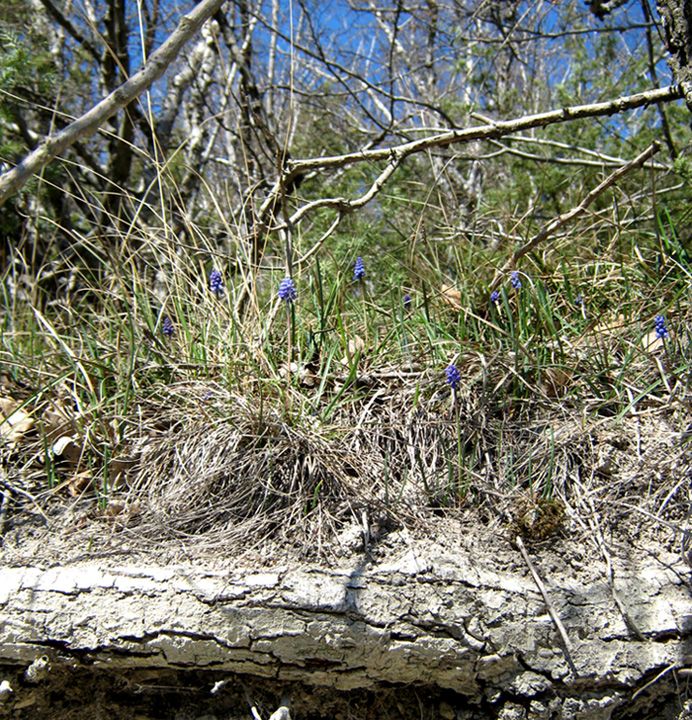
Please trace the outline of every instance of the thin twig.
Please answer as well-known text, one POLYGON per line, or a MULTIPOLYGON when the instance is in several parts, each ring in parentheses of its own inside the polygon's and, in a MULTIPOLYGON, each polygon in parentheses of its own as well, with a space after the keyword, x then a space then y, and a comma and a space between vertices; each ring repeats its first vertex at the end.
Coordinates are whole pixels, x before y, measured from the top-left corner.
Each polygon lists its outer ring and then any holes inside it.
MULTIPOLYGON (((624 158, 607 154, 581 146, 546 138, 523 135, 508 135, 504 139, 509 141, 558 149, 589 156, 594 158, 594 163, 603 167, 611 166, 615 168, 625 165, 628 162, 624 158)), ((669 170, 669 164, 652 162, 646 166, 654 169, 664 171, 669 170)))
POLYGON ((327 239, 331 236, 338 226, 343 218, 343 213, 339 212, 333 222, 327 230, 314 244, 310 250, 309 250, 297 260, 296 264, 300 267, 304 263, 319 250, 327 239))
POLYGON ((261 717, 252 698, 247 688, 243 683, 243 689, 245 696, 246 700, 250 706, 250 710, 254 720, 261 720, 261 717))
POLYGON ((655 683, 672 669, 675 668, 676 663, 672 663, 661 671, 660 673, 649 682, 638 690, 633 694, 631 700, 635 699, 643 692, 648 688, 655 683))
POLYGON ((515 267, 520 258, 532 250, 566 224, 582 213, 604 192, 611 187, 626 174, 642 165, 660 149, 660 142, 654 141, 649 147, 632 161, 617 170, 591 191, 587 195, 581 203, 570 211, 555 218, 527 243, 517 250, 513 254, 503 267, 497 271, 489 289, 491 292, 499 286, 504 276, 515 267))
POLYGON ((7 491, 18 494, 32 502, 38 511, 47 523, 49 523, 49 519, 34 496, 28 492, 12 484, 5 480, 0 479, 0 485, 7 491))
POLYGON ((576 668, 572 659, 573 647, 571 641, 548 596, 547 591, 531 560, 520 536, 516 536, 516 544, 520 551, 542 595, 549 613, 562 639, 565 647, 567 659, 575 675, 578 675, 576 668))

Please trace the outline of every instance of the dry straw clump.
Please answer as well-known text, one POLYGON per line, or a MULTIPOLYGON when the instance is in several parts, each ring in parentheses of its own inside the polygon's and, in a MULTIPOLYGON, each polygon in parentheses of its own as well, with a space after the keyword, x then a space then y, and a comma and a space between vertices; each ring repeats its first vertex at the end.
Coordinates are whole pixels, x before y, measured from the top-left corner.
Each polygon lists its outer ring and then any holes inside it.
POLYGON ((178 422, 143 448, 138 472, 130 489, 132 502, 143 501, 140 531, 150 537, 195 539, 204 543, 223 541, 228 545, 258 542, 269 535, 286 539, 314 538, 329 528, 335 529, 351 519, 358 508, 378 498, 378 466, 368 465, 372 458, 350 451, 348 435, 337 427, 323 425, 314 417, 305 418, 301 423, 288 424, 280 410, 257 406, 241 396, 217 394, 209 402, 209 411, 224 406, 224 416, 213 419, 210 411, 204 421, 178 422))

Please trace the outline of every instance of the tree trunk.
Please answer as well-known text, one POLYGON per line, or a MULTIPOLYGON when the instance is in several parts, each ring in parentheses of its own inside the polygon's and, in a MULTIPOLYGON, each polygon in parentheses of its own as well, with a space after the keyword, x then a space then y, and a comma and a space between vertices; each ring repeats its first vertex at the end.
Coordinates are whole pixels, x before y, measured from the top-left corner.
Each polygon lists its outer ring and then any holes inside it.
POLYGON ((408 543, 398 555, 375 564, 363 559, 332 568, 312 566, 251 571, 116 565, 96 561, 64 567, 20 567, 4 569, 0 592, 0 681, 7 679, 14 690, 2 708, 18 718, 69 716, 46 714, 46 703, 67 705, 87 677, 90 697, 80 700, 86 714, 68 717, 97 717, 94 702, 112 718, 129 717, 122 705, 148 688, 177 687, 177 708, 192 702, 198 715, 171 714, 164 717, 198 717, 218 708, 225 691, 212 693, 214 682, 250 684, 278 699, 286 690, 291 695, 294 717, 339 717, 355 693, 372 698, 387 697, 408 717, 407 701, 424 697, 425 714, 414 704, 410 716, 432 718, 514 718, 678 717, 677 695, 692 663, 690 585, 678 557, 664 552, 612 557, 613 587, 605 562, 587 562, 583 546, 566 543, 536 551, 531 560, 544 584, 548 605, 520 553, 498 544, 457 551, 408 543), (550 610, 567 633, 562 637, 550 610))
POLYGON ((657 0, 657 5, 663 24, 665 43, 669 54, 668 63, 672 70, 676 81, 682 86, 688 107, 692 110, 692 5, 684 0, 657 0))

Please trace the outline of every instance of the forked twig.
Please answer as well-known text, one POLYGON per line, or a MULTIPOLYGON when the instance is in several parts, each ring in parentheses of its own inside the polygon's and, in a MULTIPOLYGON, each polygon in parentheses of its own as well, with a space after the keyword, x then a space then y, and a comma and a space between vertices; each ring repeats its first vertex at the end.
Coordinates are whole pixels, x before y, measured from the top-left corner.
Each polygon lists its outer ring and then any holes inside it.
MULTIPOLYGON (((589 117, 608 116, 651 104, 675 100, 683 97, 683 90, 678 84, 665 88, 659 88, 605 102, 561 108, 509 120, 484 119, 482 125, 446 131, 413 141, 391 146, 366 149, 341 155, 290 160, 286 165, 283 175, 277 179, 258 210, 259 225, 269 230, 284 228, 284 224, 272 225, 270 221, 272 210, 281 197, 282 188, 291 183, 297 176, 319 171, 338 169, 364 162, 389 161, 364 195, 354 199, 343 197, 320 198, 300 206, 289 219, 295 225, 307 214, 321 208, 335 208, 341 214, 347 214, 367 204, 380 190, 406 158, 429 150, 481 140, 495 140, 521 131, 589 117)), ((643 163, 659 149, 659 143, 654 143, 648 150, 633 161, 623 166, 587 197, 579 207, 561 217, 547 228, 548 235, 589 206, 594 199, 624 174, 643 163)), ((517 252, 523 254, 532 248, 517 252)), ((537 243, 544 239, 539 236, 537 243)))

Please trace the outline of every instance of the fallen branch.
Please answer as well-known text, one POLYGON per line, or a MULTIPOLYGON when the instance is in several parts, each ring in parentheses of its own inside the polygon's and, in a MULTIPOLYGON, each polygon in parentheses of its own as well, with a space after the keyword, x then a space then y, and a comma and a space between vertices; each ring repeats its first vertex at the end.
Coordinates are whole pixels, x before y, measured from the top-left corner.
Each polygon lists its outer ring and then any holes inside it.
MULTIPOLYGON (((271 217, 284 187, 289 186, 296 177, 320 170, 337 169, 361 162, 390 161, 365 195, 353 200, 343 197, 335 198, 322 198, 308 203, 297 210, 290 219, 292 223, 298 223, 308 212, 322 208, 333 208, 344 214, 361 207, 372 199, 405 158, 415 154, 437 148, 480 140, 495 140, 524 130, 596 116, 607 116, 656 103, 672 101, 684 97, 680 85, 673 85, 666 88, 651 90, 605 102, 567 107, 505 121, 486 120, 483 125, 457 130, 452 130, 396 146, 366 150, 335 156, 292 160, 287 163, 283 174, 275 183, 258 211, 258 227, 262 232, 284 228, 285 224, 271 225, 271 217)), ((643 163, 650 155, 643 159, 640 158, 620 168, 614 181, 638 163, 643 163)))
POLYGON ((622 112, 656 103, 681 99, 683 95, 679 85, 673 85, 666 88, 652 90, 606 102, 567 107, 505 121, 494 121, 490 120, 482 125, 459 130, 453 130, 396 146, 363 151, 341 155, 299 160, 292 160, 287 163, 287 182, 298 174, 320 169, 339 168, 359 162, 402 159, 413 154, 434 148, 486 139, 496 139, 523 130, 551 125, 588 117, 614 115, 622 112))

